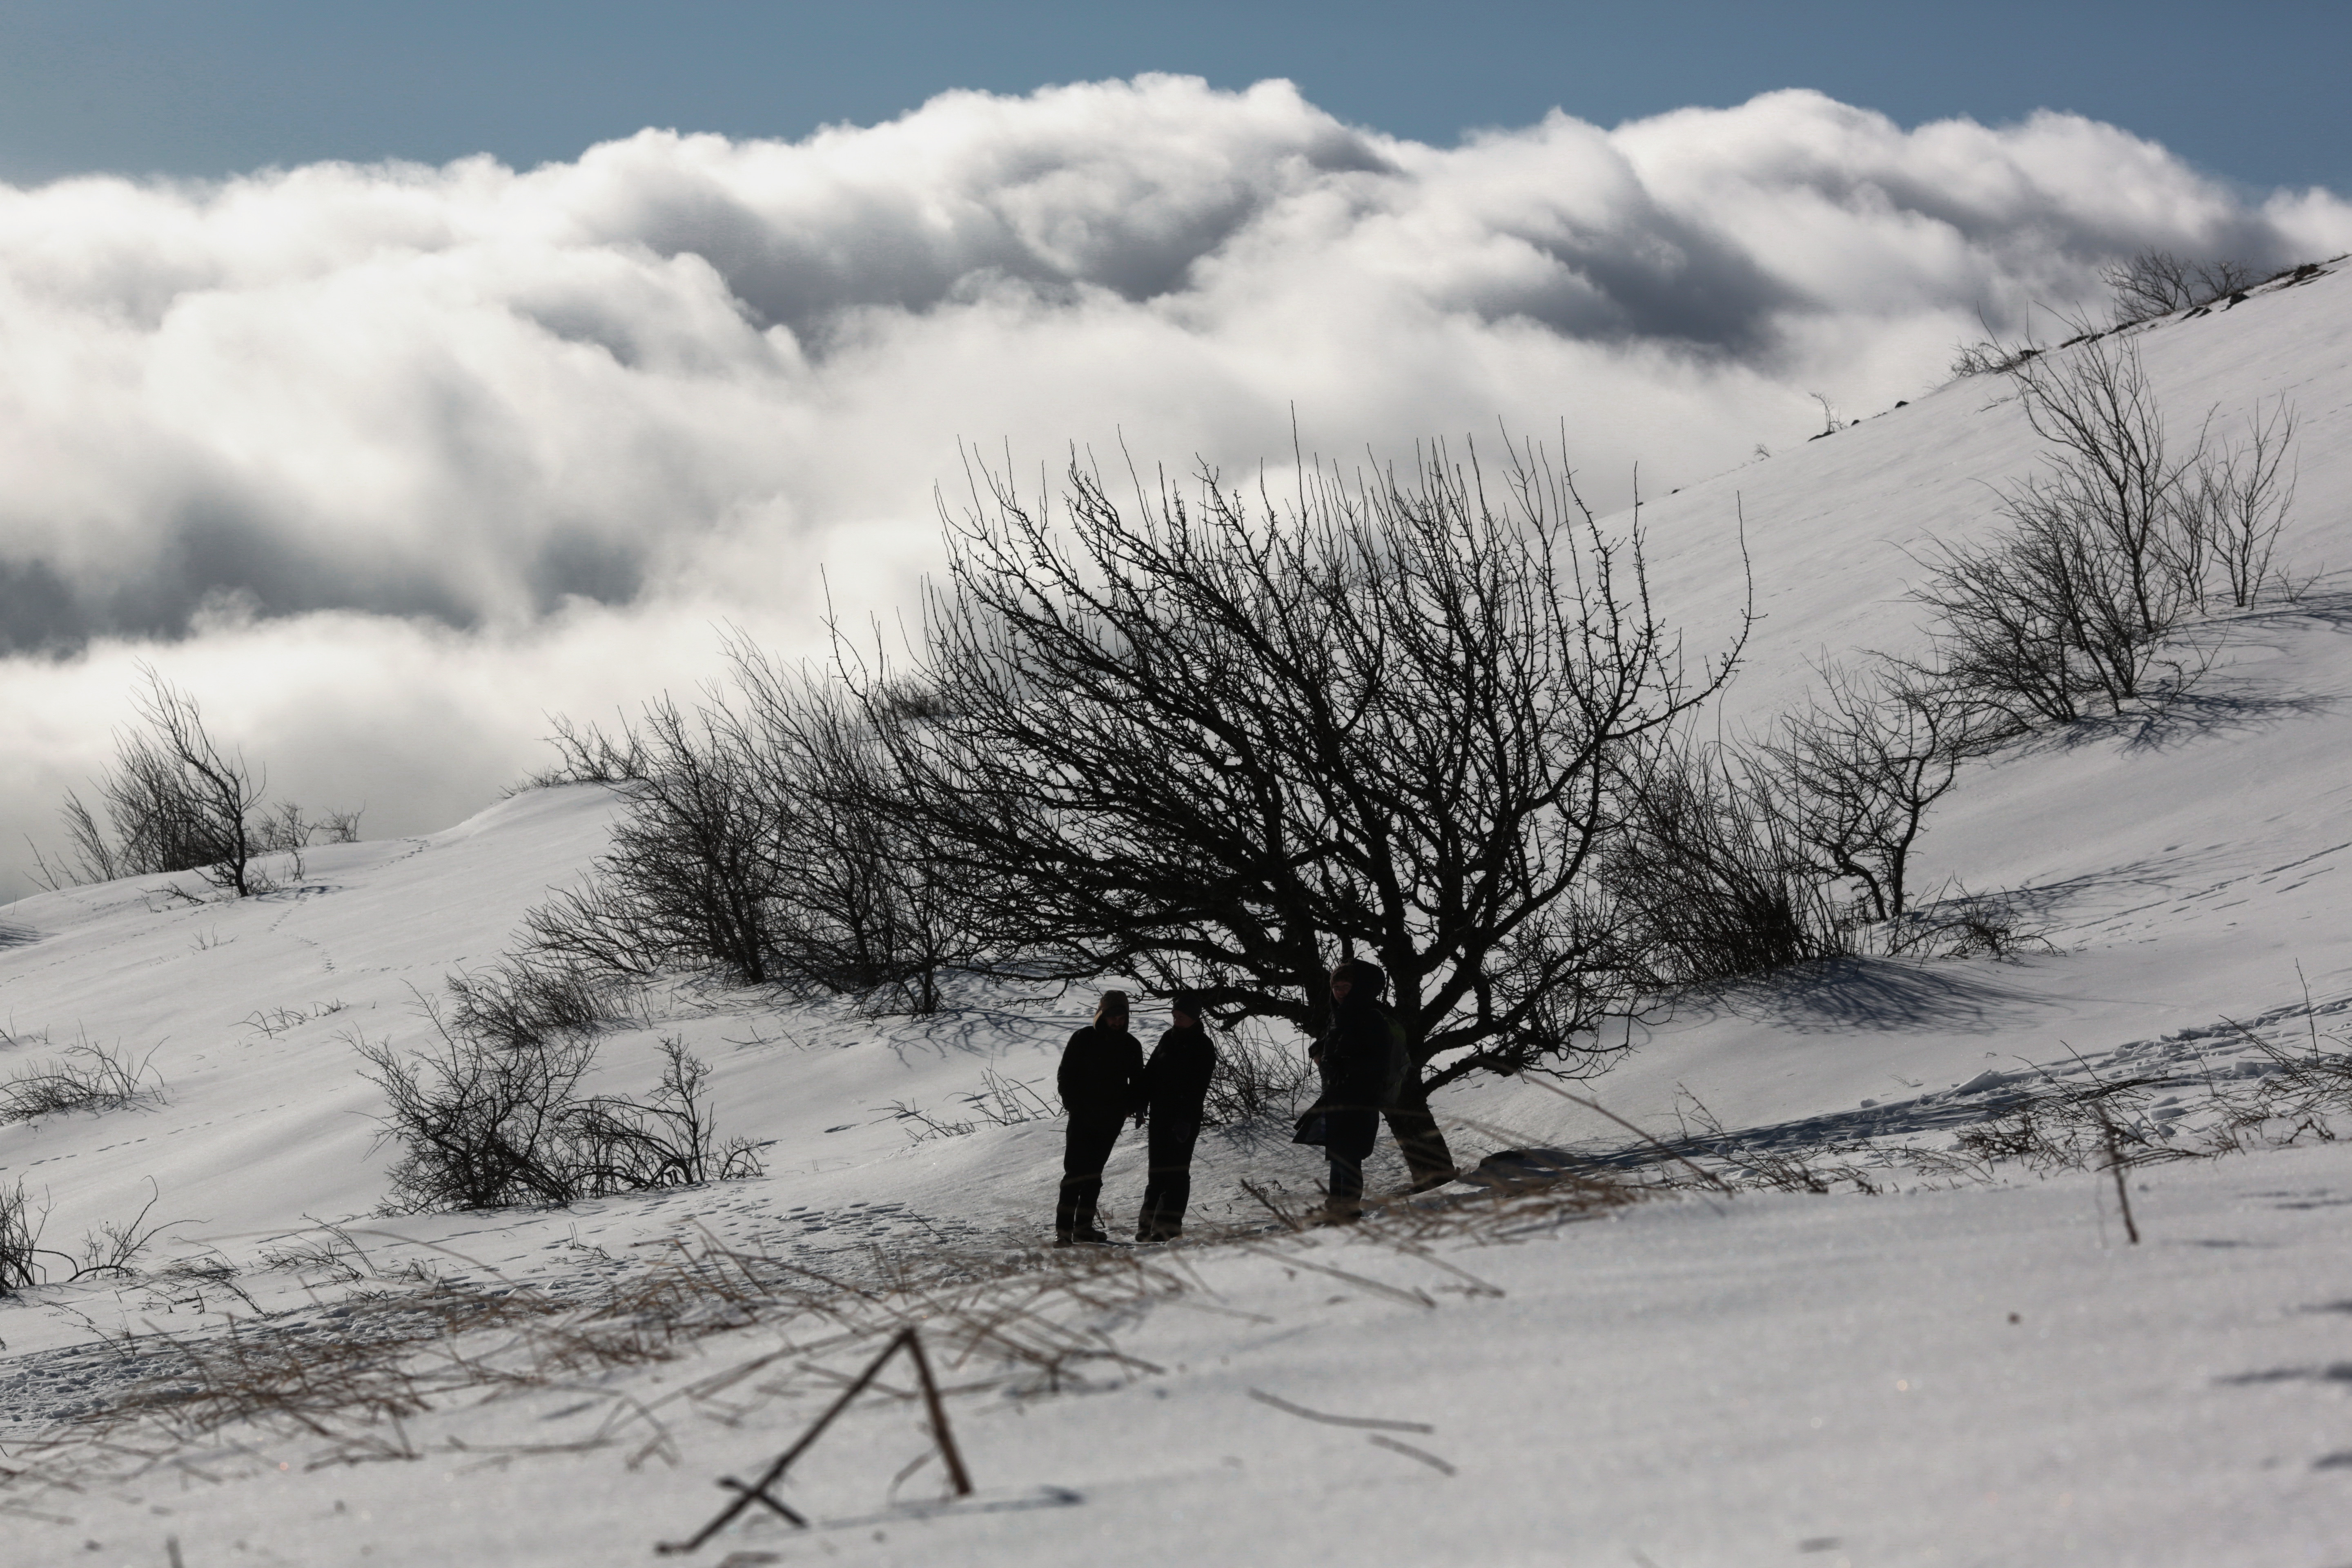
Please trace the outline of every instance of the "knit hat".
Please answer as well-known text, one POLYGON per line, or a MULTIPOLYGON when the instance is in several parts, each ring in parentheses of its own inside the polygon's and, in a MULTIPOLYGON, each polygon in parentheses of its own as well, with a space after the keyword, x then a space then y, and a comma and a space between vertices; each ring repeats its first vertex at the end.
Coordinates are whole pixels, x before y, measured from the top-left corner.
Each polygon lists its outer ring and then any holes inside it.
POLYGON ((1103 1022, 1108 1015, 1116 1014, 1124 1017, 1129 1013, 1129 998, 1125 990, 1112 989, 1102 992, 1095 1015, 1094 1021, 1098 1024, 1103 1022))
POLYGON ((1339 967, 1345 971, 1356 994, 1367 998, 1378 997, 1385 988, 1387 978, 1384 968, 1369 959, 1359 957, 1349 959, 1339 967))
POLYGON ((1203 998, 1200 993, 1189 990, 1173 993, 1169 1002, 1171 1011, 1192 1018, 1196 1023, 1204 1021, 1204 1010, 1203 998))

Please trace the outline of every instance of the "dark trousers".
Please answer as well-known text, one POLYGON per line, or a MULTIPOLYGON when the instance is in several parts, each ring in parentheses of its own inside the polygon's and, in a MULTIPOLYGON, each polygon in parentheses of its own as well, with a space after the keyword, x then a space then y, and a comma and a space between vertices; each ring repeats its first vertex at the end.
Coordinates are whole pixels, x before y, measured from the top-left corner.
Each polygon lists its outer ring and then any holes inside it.
POLYGON ((1102 1173, 1126 1119, 1120 1114, 1072 1113, 1067 1126, 1064 1173, 1059 1194, 1055 1223, 1057 1239, 1069 1239, 1075 1232, 1097 1228, 1097 1207, 1100 1193, 1102 1173))
POLYGON ((1165 1240, 1179 1236, 1190 1193, 1190 1166, 1200 1127, 1198 1120, 1154 1114, 1149 1128, 1149 1172, 1138 1236, 1140 1240, 1165 1240))
POLYGON ((1352 1208, 1360 1201, 1363 1186, 1362 1163, 1375 1145, 1381 1113, 1371 1109, 1336 1109, 1325 1111, 1326 1152, 1329 1163, 1328 1195, 1332 1208, 1352 1208))

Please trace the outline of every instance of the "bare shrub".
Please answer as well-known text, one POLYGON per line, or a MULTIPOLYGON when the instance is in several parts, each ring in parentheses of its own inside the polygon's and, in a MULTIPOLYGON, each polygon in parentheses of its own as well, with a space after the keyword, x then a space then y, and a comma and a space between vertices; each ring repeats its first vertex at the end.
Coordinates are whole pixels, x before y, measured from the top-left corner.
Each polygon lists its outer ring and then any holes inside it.
POLYGON ((584 1038, 543 1039, 524 1047, 500 1048, 449 1033, 436 1015, 432 1021, 440 1044, 415 1057, 404 1057, 386 1043, 353 1042, 370 1069, 365 1076, 383 1089, 391 1103, 379 1137, 398 1142, 405 1152, 392 1173, 391 1211, 410 1212, 566 1203, 580 1194, 561 1127, 564 1112, 580 1099, 579 1083, 593 1059, 593 1041, 584 1038))
POLYGON ((2287 497, 2284 464, 2294 425, 2284 410, 2260 424, 2246 447, 2217 453, 2203 434, 2185 453, 2171 447, 2136 346, 2093 341, 2014 369, 2022 410, 2050 450, 2044 472, 2000 491, 2008 530, 1983 544, 1935 543, 1925 562, 1930 577, 1910 595, 1933 612, 1934 657, 1914 672, 2005 714, 2017 726, 2065 722, 2180 694, 2192 686, 2205 664, 2168 655, 2167 639, 2210 599, 2214 573, 2229 595, 2251 597, 2279 574, 2273 553, 2287 497))
POLYGON ((457 1033, 505 1047, 521 1049, 539 1040, 566 1035, 585 1036, 635 1019, 632 988, 619 979, 579 966, 509 958, 482 972, 450 975, 446 983, 451 1006, 451 1024, 457 1033))
POLYGON ((147 1225, 147 1217, 160 1200, 160 1189, 150 1179, 151 1195, 146 1205, 127 1222, 101 1221, 98 1227, 85 1235, 71 1280, 100 1275, 128 1278, 133 1271, 132 1265, 146 1252, 158 1234, 169 1225, 147 1225))
POLYGON ((2014 371, 2043 352, 2040 347, 2029 344, 2006 344, 1991 337, 1973 342, 1958 345, 1949 367, 1950 374, 1962 378, 1989 374, 2004 374, 2014 371))
POLYGON ((534 942, 541 952, 645 976, 672 966, 717 973, 746 984, 766 983, 775 942, 771 912, 781 876, 773 800, 740 732, 711 707, 693 714, 664 698, 647 706, 641 728, 631 731, 625 745, 635 753, 637 774, 625 785, 626 806, 585 888, 562 895, 530 917, 534 942))
POLYGON ((2267 414, 2258 411, 2244 440, 2207 453, 2181 497, 2180 565, 2201 609, 2215 602, 2243 610, 2273 595, 2292 599, 2299 590, 2277 553, 2296 483, 2292 457, 2296 429, 2296 416, 2282 398, 2267 414))
POLYGON ((626 807, 588 882, 532 912, 530 922, 536 951, 558 959, 641 976, 667 970, 715 971, 735 982, 858 996, 872 1009, 930 1013, 940 1005, 939 977, 969 941, 970 926, 912 845, 890 837, 874 804, 889 781, 858 709, 837 689, 772 664, 744 644, 729 646, 738 681, 733 695, 711 692, 690 712, 667 698, 652 703, 622 739, 568 730, 558 735, 574 777, 600 769, 624 775, 626 807))
POLYGON ((740 1137, 719 1145, 710 1112, 708 1066, 687 1052, 681 1041, 673 1037, 661 1041, 662 1067, 656 1089, 646 1100, 599 1095, 581 1102, 575 1131, 582 1152, 581 1181, 583 1196, 752 1178, 763 1173, 753 1144, 740 1137))
POLYGON ((1909 910, 1887 926, 1886 951, 1892 955, 1927 958, 2009 958, 2026 953, 2053 954, 2060 951, 2031 920, 2014 897, 1972 894, 1963 890, 1909 910))
POLYGON ((0 1298, 52 1283, 70 1283, 98 1275, 125 1276, 166 1225, 149 1225, 146 1218, 161 1197, 158 1189, 129 1223, 106 1222, 85 1237, 79 1257, 41 1246, 47 1213, 35 1211, 20 1177, 11 1187, 0 1188, 0 1298), (43 1259, 56 1259, 62 1269, 53 1268, 43 1259))
POLYGON ((448 1020, 430 1006, 425 1011, 438 1044, 406 1058, 384 1042, 353 1039, 373 1080, 391 1100, 378 1135, 404 1151, 393 1171, 389 1209, 409 1213, 569 1203, 580 1198, 761 1174, 754 1149, 741 1139, 719 1146, 709 1112, 708 1069, 675 1039, 664 1040, 662 1076, 646 1100, 583 1093, 583 1081, 595 1063, 596 1042, 590 1029, 547 1024, 511 1026, 512 1012, 495 1012, 479 1032, 468 1032, 468 996, 460 991, 458 1009, 448 1020))
POLYGON ((299 852, 323 830, 333 842, 355 840, 360 812, 332 814, 322 823, 308 821, 291 802, 263 810, 266 781, 237 751, 226 749, 211 736, 195 699, 143 666, 144 688, 134 698, 140 728, 118 735, 115 766, 98 781, 96 808, 70 792, 64 808, 68 857, 54 864, 36 851, 39 876, 50 887, 192 869, 215 889, 239 898, 266 893, 303 875, 299 852), (275 875, 263 869, 257 861, 281 851, 289 858, 275 875))
POLYGON ((163 1085, 149 1066, 152 1055, 136 1059, 83 1037, 64 1050, 60 1059, 43 1067, 21 1070, 0 1083, 0 1123, 31 1121, 41 1117, 84 1110, 103 1111, 163 1098, 163 1085))
POLYGON ((1793 826, 1797 815, 1764 761, 1723 748, 1675 740, 1656 747, 1628 784, 1624 820, 1601 849, 1601 873, 1612 893, 1615 939, 1653 993, 1759 973, 1848 951, 1843 920, 1829 889, 1831 878, 1811 861, 1793 826))
POLYGON ((728 651, 759 754, 775 776, 773 794, 789 806, 781 854, 786 875, 776 911, 778 978, 797 988, 857 995, 870 1007, 929 1014, 940 1005, 941 974, 976 956, 992 936, 983 905, 941 874, 930 840, 908 816, 887 733, 936 718, 931 696, 919 686, 884 684, 862 702, 838 681, 777 664, 740 640, 728 651))
POLYGON ((1774 806, 1821 873, 1857 884, 1867 917, 1883 921, 1906 913, 1912 856, 1929 810, 1955 786, 1962 762, 1986 748, 1999 730, 1984 722, 1984 711, 1943 683, 1928 681, 1894 660, 1878 660, 1861 672, 1832 666, 1822 668, 1822 689, 1783 718, 1762 750, 1772 764, 1774 806))
POLYGON ((556 764, 527 777, 522 787, 546 787, 588 783, 611 785, 633 783, 644 777, 646 760, 635 731, 625 724, 618 735, 609 734, 599 725, 583 725, 563 717, 554 719, 555 732, 547 739, 560 755, 556 764))
POLYGON ((2211 303, 2244 290, 2261 279, 2260 271, 2246 263, 2227 259, 2201 262, 2186 260, 2165 250, 2148 249, 2103 269, 2101 275, 2114 297, 2116 319, 2119 324, 2128 324, 2211 303))
POLYGON ((21 1178, 10 1187, 0 1190, 0 1297, 13 1295, 41 1284, 46 1277, 39 1264, 40 1253, 41 1217, 34 1213, 21 1178))
POLYGON ((295 802, 282 802, 266 811, 257 813, 251 825, 254 851, 257 855, 283 854, 289 858, 276 872, 279 881, 298 881, 305 875, 301 851, 317 844, 344 844, 359 842, 359 822, 364 811, 332 812, 314 820, 295 802))

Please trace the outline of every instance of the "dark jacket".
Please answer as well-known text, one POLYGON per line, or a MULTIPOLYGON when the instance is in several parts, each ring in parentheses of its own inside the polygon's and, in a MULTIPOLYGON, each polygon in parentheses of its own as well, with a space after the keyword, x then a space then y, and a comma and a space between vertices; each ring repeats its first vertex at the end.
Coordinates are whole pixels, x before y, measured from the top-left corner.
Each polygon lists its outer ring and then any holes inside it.
POLYGON ((1199 1122, 1217 1057, 1204 1029, 1197 1026, 1187 1029, 1171 1027, 1163 1033, 1143 1070, 1143 1087, 1150 1114, 1155 1124, 1171 1121, 1199 1122))
POLYGON ((1118 1119, 1132 1114, 1142 1106, 1143 1052, 1139 1040, 1130 1033, 1091 1024, 1072 1034, 1058 1069, 1058 1087, 1065 1110, 1074 1118, 1118 1119))
POLYGON ((1324 1089, 1318 1104, 1326 1108, 1386 1109, 1397 1089, 1398 1068, 1402 1059, 1401 1033, 1386 1008, 1374 998, 1351 996, 1339 1007, 1310 1054, 1321 1068, 1324 1089))

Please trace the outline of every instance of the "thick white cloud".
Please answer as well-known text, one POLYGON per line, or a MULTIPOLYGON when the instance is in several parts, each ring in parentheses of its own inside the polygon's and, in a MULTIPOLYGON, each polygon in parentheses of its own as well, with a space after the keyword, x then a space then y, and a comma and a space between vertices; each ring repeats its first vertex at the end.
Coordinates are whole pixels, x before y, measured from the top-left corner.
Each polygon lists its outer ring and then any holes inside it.
POLYGON ((1277 82, 1235 95, 1159 76, 1006 98, 950 93, 896 122, 781 144, 650 131, 546 168, 319 165, 202 186, 82 179, 0 195, 0 688, 19 727, 0 780, 0 820, 43 834, 59 790, 102 762, 135 658, 193 686, 289 789, 322 805, 367 798, 378 831, 435 826, 530 761, 545 709, 601 710, 709 671, 716 620, 812 643, 824 566, 837 603, 860 610, 899 603, 931 552, 931 485, 958 476, 957 438, 1050 462, 1071 441, 1244 467, 1286 452, 1293 405, 1310 446, 1391 450, 1430 433, 1566 426, 1605 497, 1637 458, 1656 484, 1717 470, 1812 425, 1811 391, 1870 410, 1938 380, 1956 339, 2096 299, 2099 265, 2146 246, 2278 263, 2352 247, 2352 207, 2323 192, 2250 204, 2123 131, 2062 114, 1997 129, 1955 121, 1908 131, 1801 90, 1601 130, 1564 116, 1442 150, 1341 125, 1277 82))

